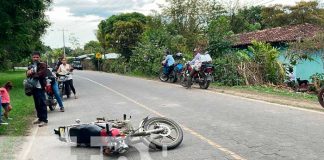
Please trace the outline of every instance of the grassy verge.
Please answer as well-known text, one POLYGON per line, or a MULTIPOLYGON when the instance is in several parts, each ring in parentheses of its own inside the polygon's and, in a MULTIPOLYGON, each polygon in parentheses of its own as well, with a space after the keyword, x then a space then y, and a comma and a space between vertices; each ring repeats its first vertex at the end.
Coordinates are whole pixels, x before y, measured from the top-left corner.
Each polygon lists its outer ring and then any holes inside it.
POLYGON ((9 121, 9 125, 4 125, 0 126, 0 159, 14 159, 14 153, 16 149, 15 144, 17 141, 21 140, 21 136, 27 135, 29 127, 31 123, 29 122, 33 119, 34 107, 32 97, 25 96, 23 86, 23 80, 25 77, 25 71, 9 71, 7 72, 0 72, 0 85, 2 86, 5 82, 9 81, 13 81, 14 88, 10 92, 11 104, 13 108, 9 115, 14 119, 9 121))
POLYGON ((231 87, 221 86, 217 84, 213 84, 212 86, 222 89, 226 90, 226 89, 230 90, 239 91, 244 91, 252 93, 255 93, 264 94, 276 96, 289 98, 290 99, 296 99, 314 102, 317 102, 317 95, 313 94, 299 92, 295 92, 290 90, 284 89, 268 86, 263 85, 261 86, 237 86, 231 87))

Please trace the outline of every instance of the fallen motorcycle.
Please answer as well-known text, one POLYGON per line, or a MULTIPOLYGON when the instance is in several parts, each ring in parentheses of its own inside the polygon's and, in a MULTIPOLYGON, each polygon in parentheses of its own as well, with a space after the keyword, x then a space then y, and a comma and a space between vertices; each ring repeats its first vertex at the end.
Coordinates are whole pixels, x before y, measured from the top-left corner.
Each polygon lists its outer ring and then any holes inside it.
POLYGON ((125 113, 123 119, 124 120, 105 120, 105 118, 97 118, 95 122, 81 124, 80 120, 76 120, 76 124, 65 126, 58 127, 58 129, 54 129, 55 134, 59 135, 59 140, 64 142, 68 142, 75 143, 79 146, 84 145, 90 147, 102 147, 103 155, 120 154, 126 153, 131 145, 142 142, 152 149, 160 149, 158 150, 166 149, 170 150, 175 148, 179 146, 183 139, 183 132, 180 126, 174 121, 164 117, 153 117, 151 118, 147 117, 143 119, 138 128, 135 129, 132 125, 130 119, 132 118, 127 119, 125 113))

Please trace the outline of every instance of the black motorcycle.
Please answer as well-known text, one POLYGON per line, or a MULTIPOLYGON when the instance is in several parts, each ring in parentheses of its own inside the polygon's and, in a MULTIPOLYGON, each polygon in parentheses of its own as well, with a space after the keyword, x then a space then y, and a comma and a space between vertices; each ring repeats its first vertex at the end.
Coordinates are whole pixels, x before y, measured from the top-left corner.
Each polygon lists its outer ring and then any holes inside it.
POLYGON ((173 149, 179 146, 183 139, 183 132, 180 126, 174 121, 164 117, 153 117, 151 118, 147 117, 143 119, 138 128, 134 128, 131 123, 130 119, 131 118, 127 119, 125 113, 123 120, 105 120, 105 118, 99 118, 94 122, 81 124, 80 120, 76 120, 76 124, 66 126, 62 126, 57 129, 54 129, 54 133, 58 135, 60 141, 76 143, 78 147, 79 146, 97 147, 101 147, 104 155, 118 154, 122 154, 128 151, 130 146, 137 143, 142 142, 152 149, 173 149))
POLYGON ((163 66, 161 68, 159 78, 162 82, 166 82, 166 81, 170 80, 171 84, 172 83, 178 82, 177 81, 181 73, 183 66, 181 63, 177 63, 169 67, 166 67, 168 66, 162 64, 163 66))
POLYGON ((70 85, 67 85, 68 75, 63 75, 57 74, 57 78, 58 76, 57 80, 60 93, 62 100, 63 98, 63 96, 66 95, 67 97, 68 98, 69 98, 71 94, 71 90, 69 86, 70 85))

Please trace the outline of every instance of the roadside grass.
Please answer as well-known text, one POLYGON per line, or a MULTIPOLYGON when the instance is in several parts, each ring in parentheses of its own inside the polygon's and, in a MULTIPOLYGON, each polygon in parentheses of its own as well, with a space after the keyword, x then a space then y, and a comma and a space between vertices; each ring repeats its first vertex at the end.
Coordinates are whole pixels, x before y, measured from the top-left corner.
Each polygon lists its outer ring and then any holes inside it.
POLYGON ((317 102, 317 95, 315 94, 311 94, 304 92, 295 92, 291 90, 269 86, 264 85, 250 86, 232 86, 234 87, 223 86, 216 83, 213 83, 212 86, 214 86, 214 87, 226 90, 226 89, 240 91, 246 91, 254 93, 265 94, 267 94, 275 96, 286 97, 290 99, 295 99, 304 100, 308 101, 317 102))
MULTIPOLYGON (((311 94, 304 92, 294 92, 294 91, 282 88, 278 88, 276 87, 263 85, 251 86, 235 86, 231 87, 218 84, 220 83, 212 83, 210 87, 214 87, 218 89, 229 90, 236 91, 240 92, 240 91, 244 92, 248 92, 252 94, 254 93, 257 94, 261 94, 265 96, 267 95, 278 96, 282 98, 296 99, 300 100, 304 100, 313 102, 317 102, 317 95, 315 94, 311 94)), ((153 79, 157 80, 159 76, 148 75, 141 72, 132 72, 125 74, 128 76, 142 78, 149 79, 153 79)))
POLYGON ((2 85, 8 81, 12 81, 12 82, 14 86, 12 90, 10 92, 11 104, 13 108, 11 112, 10 111, 10 116, 14 119, 9 121, 9 125, 4 125, 0 126, 0 135, 18 136, 25 135, 30 123, 30 121, 34 112, 34 106, 33 102, 32 97, 29 97, 24 94, 23 81, 25 77, 25 71, 9 71, 5 72, 0 72, 0 85, 2 85))
POLYGON ((12 81, 14 87, 10 92, 11 104, 13 108, 11 111, 9 116, 14 119, 8 121, 10 125, 0 125, 0 159, 4 159, 8 160, 15 159, 14 155, 17 149, 17 143, 22 141, 22 136, 27 135, 30 127, 30 122, 33 118, 34 108, 32 97, 29 97, 24 94, 23 84, 23 80, 25 77, 25 71, 9 71, 5 72, 0 72, 0 84, 1 86, 8 81, 12 81))

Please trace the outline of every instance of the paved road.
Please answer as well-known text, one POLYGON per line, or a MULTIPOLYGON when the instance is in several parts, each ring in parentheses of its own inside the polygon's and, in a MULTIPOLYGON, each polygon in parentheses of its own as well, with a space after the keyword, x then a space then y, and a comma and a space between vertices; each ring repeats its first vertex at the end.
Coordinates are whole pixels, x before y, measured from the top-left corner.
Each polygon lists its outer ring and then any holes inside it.
POLYGON ((167 159, 178 160, 183 159, 202 160, 253 159, 258 160, 277 159, 288 160, 292 159, 307 160, 324 159, 324 114, 316 112, 301 110, 283 106, 221 94, 195 88, 188 90, 178 85, 111 74, 86 71, 77 71, 74 76, 74 82, 80 99, 71 99, 65 100, 66 112, 62 113, 55 111, 49 113, 49 126, 42 128, 34 128, 32 136, 28 138, 29 142, 25 144, 24 150, 17 159, 38 160, 56 160, 66 159, 75 160, 114 159, 137 159, 158 160, 167 159), (182 144, 179 148, 166 152, 159 152, 148 150, 146 146, 142 144, 135 145, 129 153, 120 157, 102 157, 98 148, 78 148, 73 145, 59 142, 51 131, 58 126, 73 123, 75 119, 79 118, 84 122, 93 121, 95 117, 121 118, 123 113, 132 115, 134 124, 137 125, 141 119, 148 115, 155 116, 162 115, 172 119, 181 124, 184 130, 184 139, 182 144))

